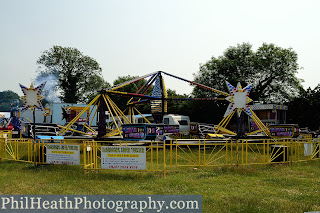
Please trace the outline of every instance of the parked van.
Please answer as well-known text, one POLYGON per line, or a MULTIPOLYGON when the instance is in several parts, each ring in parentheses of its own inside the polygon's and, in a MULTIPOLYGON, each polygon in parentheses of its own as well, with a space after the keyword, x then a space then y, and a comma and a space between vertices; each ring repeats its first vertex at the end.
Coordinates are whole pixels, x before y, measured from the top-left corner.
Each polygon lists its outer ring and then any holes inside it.
POLYGON ((190 120, 189 116, 181 115, 171 114, 167 114, 169 115, 164 115, 163 120, 163 124, 166 125, 179 125, 179 132, 183 134, 189 134, 190 128, 190 120))

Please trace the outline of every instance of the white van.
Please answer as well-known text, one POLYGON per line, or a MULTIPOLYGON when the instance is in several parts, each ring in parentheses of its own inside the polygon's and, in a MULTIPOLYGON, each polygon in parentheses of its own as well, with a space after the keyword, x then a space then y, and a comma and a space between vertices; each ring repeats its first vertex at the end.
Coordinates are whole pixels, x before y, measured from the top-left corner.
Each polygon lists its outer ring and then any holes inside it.
POLYGON ((171 114, 167 114, 169 115, 164 115, 163 120, 163 124, 166 125, 179 125, 179 132, 183 134, 189 134, 189 126, 190 120, 189 116, 181 115, 171 114))

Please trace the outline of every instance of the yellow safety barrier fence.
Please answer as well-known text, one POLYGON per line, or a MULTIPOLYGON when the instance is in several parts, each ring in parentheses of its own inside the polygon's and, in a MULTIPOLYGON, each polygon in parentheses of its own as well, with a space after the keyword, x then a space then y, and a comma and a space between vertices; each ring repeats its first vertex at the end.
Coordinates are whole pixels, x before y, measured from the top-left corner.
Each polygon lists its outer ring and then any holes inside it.
POLYGON ((1 130, 0 133, 0 138, 5 138, 9 139, 12 138, 12 131, 10 130, 1 130))
MULTIPOLYGON (((20 138, 15 139, 11 138, 0 138, 0 159, 19 161, 34 163, 35 165, 42 164, 48 164, 46 160, 47 158, 47 146, 51 144, 59 144, 76 145, 80 147, 79 150, 82 150, 82 140, 60 140, 42 139, 32 140, 34 139, 20 138)), ((81 165, 83 165, 83 160, 81 161, 81 165)))
POLYGON ((167 167, 184 166, 213 166, 236 165, 264 164, 279 163, 290 163, 315 159, 319 159, 320 157, 319 149, 320 145, 320 139, 304 138, 306 139, 271 139, 249 140, 213 139, 207 140, 203 139, 193 140, 194 139, 172 140, 166 144, 167 154, 167 167))
POLYGON ((99 142, 93 141, 83 141, 83 151, 84 167, 85 171, 96 170, 110 170, 114 169, 118 170, 143 171, 162 172, 165 176, 165 172, 166 164, 165 159, 166 155, 165 142, 149 141, 145 142, 123 141, 103 141, 99 142), (109 156, 113 158, 111 163, 106 161, 109 156), (128 161, 124 162, 126 157, 128 157, 128 161), (124 169, 123 164, 127 164, 124 169), (132 149, 137 150, 132 152, 132 149))
POLYGON ((34 162, 34 157, 33 153, 34 151, 34 147, 33 140, 27 139, 16 139, 0 138, 0 159, 12 160, 19 161, 30 162, 30 163, 34 162))
POLYGON ((112 170, 122 170, 162 172, 165 176, 167 169, 183 166, 219 166, 264 164, 283 163, 291 163, 316 159, 320 159, 320 138, 304 137, 300 139, 258 139, 254 140, 250 139, 233 140, 229 139, 182 139, 170 140, 165 142, 159 141, 100 141, 78 140, 57 140, 53 141, 48 140, 16 139, 2 137, 0 140, 0 159, 22 161, 36 164, 59 164, 78 165, 83 166, 85 172, 91 171, 112 170), (56 159, 52 160, 49 156, 65 155, 60 159, 56 159), (63 160, 67 154, 72 157, 68 160, 63 160))
POLYGON ((92 141, 86 141, 86 143, 82 140, 78 139, 64 139, 60 140, 54 139, 55 140, 45 139, 37 139, 35 146, 35 164, 59 164, 76 165, 83 166, 85 163, 85 159, 88 153, 84 150, 89 150, 85 145, 87 143, 95 143, 92 141))

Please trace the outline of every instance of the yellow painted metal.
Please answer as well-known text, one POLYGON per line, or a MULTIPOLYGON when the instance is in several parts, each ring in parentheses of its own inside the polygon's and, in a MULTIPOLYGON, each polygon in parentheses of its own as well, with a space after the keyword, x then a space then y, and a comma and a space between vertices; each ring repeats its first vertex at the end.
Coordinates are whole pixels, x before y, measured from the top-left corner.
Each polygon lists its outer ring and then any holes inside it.
POLYGON ((221 132, 232 135, 238 135, 236 133, 232 131, 220 126, 220 128, 219 126, 217 130, 219 130, 221 132))
POLYGON ((247 135, 252 135, 263 131, 263 129, 258 129, 258 130, 245 134, 247 135))
MULTIPOLYGON (((221 132, 233 135, 237 135, 236 133, 230 130, 226 129, 226 127, 235 113, 236 112, 232 112, 232 113, 222 119, 220 123, 213 129, 215 129, 217 133, 221 132)), ((259 130, 246 134, 248 135, 257 134, 255 133, 263 132, 268 136, 272 135, 271 134, 269 130, 261 121, 254 112, 250 109, 250 111, 252 114, 252 118, 257 125, 259 129, 259 130)))
POLYGON ((10 130, 0 130, 0 139, 3 138, 4 139, 8 139, 12 138, 12 131, 10 130))
POLYGON ((252 118, 259 128, 260 129, 268 136, 272 135, 271 134, 269 130, 261 121, 257 116, 252 109, 250 109, 251 115, 252 113, 252 118))
MULTIPOLYGON (((117 112, 111 103, 108 102, 108 96, 106 95, 102 95, 103 98, 108 108, 110 113, 113 111, 116 116, 118 119, 118 120, 121 124, 122 125, 123 123, 119 116, 117 112)), ((118 128, 118 127, 116 124, 117 128, 118 128)))
POLYGON ((234 111, 233 113, 232 113, 228 116, 226 121, 222 126, 223 128, 227 128, 226 127, 229 123, 235 113, 234 111))
MULTIPOLYGON (((97 115, 98 107, 98 105, 95 110, 95 112, 93 116, 94 119, 96 115, 97 115)), ((93 119, 92 119, 89 125, 90 128, 92 126, 92 122, 95 120, 93 119)))
POLYGON ((133 99, 133 97, 132 97, 128 100, 127 105, 131 104, 131 102, 133 99))
POLYGON ((153 168, 153 142, 151 142, 151 148, 150 146, 151 154, 151 168, 153 168))
POLYGON ((108 97, 110 101, 114 106, 115 108, 127 124, 131 124, 131 121, 129 119, 121 110, 110 98, 111 97, 108 97))
POLYGON ((144 118, 146 117, 142 115, 139 110, 134 107, 133 106, 134 111, 135 109, 137 113, 142 116, 142 118, 148 123, 152 123, 146 118, 144 118))
POLYGON ((219 157, 218 156, 221 151, 225 149, 226 149, 226 147, 224 143, 220 144, 221 143, 217 144, 214 145, 212 150, 211 151, 211 152, 206 159, 207 159, 206 161, 208 165, 221 158, 225 156, 226 155, 223 155, 219 157), (220 147, 216 150, 218 150, 215 154, 214 152, 219 145, 220 147))
POLYGON ((3 157, 3 150, 2 152, 3 148, 3 146, 4 142, 3 144, 1 137, 0 139, 0 161, 3 157))
POLYGON ((33 148, 33 141, 30 139, 0 139, 0 159, 12 160, 26 162, 32 162, 33 148))
MULTIPOLYGON (((263 139, 255 140, 249 139, 233 140, 219 139, 209 140, 201 139, 194 140, 190 139, 172 140, 168 143, 155 141, 144 142, 147 152, 147 171, 161 171, 165 177, 167 168, 182 166, 211 166, 240 165, 262 164, 285 163, 291 163, 310 160, 319 159, 319 149, 320 139, 305 138, 301 139, 288 138, 286 139, 263 139), (280 150, 275 147, 282 147, 280 150)), ((6 139, 0 138, 0 158, 6 160, 20 161, 39 164, 45 164, 46 153, 45 150, 46 144, 43 140, 37 143, 30 139, 6 139)), ((101 143, 94 141, 84 141, 80 143, 82 152, 81 157, 85 171, 94 170, 100 170, 101 159, 100 155, 101 147, 101 143)), ((129 146, 134 145, 138 142, 124 141, 116 142, 112 140, 113 146, 129 146)), ((72 144, 76 142, 71 141, 63 141, 68 144, 72 144)))
POLYGON ((269 135, 271 134, 267 132, 270 130, 267 129, 257 116, 253 115, 252 117, 254 122, 257 124, 258 128, 262 131, 267 135, 269 135))
POLYGON ((129 94, 126 92, 117 91, 111 90, 113 91, 110 90, 108 90, 105 92, 113 94, 125 95, 129 94))
POLYGON ((233 132, 229 130, 228 130, 225 128, 230 121, 232 117, 235 113, 236 112, 232 112, 232 113, 225 117, 223 117, 223 118, 219 124, 215 127, 216 132, 219 133, 219 131, 220 131, 230 134, 235 135, 237 134, 233 132))
POLYGON ((237 162, 237 167, 239 164, 239 140, 237 140, 236 143, 237 143, 236 146, 236 154, 237 154, 236 158, 237 162))
POLYGON ((170 147, 169 145, 170 149, 170 153, 169 151, 170 155, 169 158, 170 156, 170 166, 172 166, 172 146, 173 148, 172 144, 172 140, 170 140, 170 147))
MULTIPOLYGON (((206 157, 206 144, 204 140, 203 145, 203 150, 204 154, 203 152, 203 158, 204 166, 207 166, 206 157)), ((200 142, 199 140, 199 144, 200 146, 200 142)))
POLYGON ((156 149, 156 163, 157 161, 156 167, 158 171, 159 169, 159 157, 158 159, 159 153, 159 142, 156 142, 156 146, 157 144, 156 149))
POLYGON ((63 129, 68 129, 66 130, 71 131, 82 134, 91 136, 93 135, 85 132, 80 131, 70 128, 68 128, 63 126, 57 125, 59 127, 63 129))
POLYGON ((88 126, 86 124, 82 125, 88 130, 92 132, 93 133, 97 133, 95 130, 90 127, 92 125, 88 126))
POLYGON ((231 95, 230 94, 223 92, 219 90, 213 89, 212 87, 212 91, 216 93, 218 93, 227 97, 231 95))
MULTIPOLYGON (((123 138, 121 134, 120 135, 121 131, 118 126, 116 121, 110 108, 108 102, 107 102, 105 97, 103 95, 103 98, 111 115, 112 117, 117 130, 118 130, 118 134, 119 133, 121 138, 123 138)), ((121 123, 121 119, 118 118, 120 121, 121 123)))
MULTIPOLYGON (((120 86, 116 86, 110 89, 113 91, 110 92, 115 92, 112 90, 114 90, 119 89, 132 83, 136 81, 128 80, 130 81, 124 82, 125 83, 118 85, 120 86)), ((139 80, 135 80, 138 81, 142 79, 153 75, 159 72, 157 71, 152 73, 142 76, 141 75, 139 80)), ((110 90, 107 90, 108 93, 110 90)))
POLYGON ((91 105, 95 104, 95 103, 99 98, 102 95, 100 94, 96 96, 82 111, 71 121, 65 126, 66 127, 62 129, 59 133, 60 136, 64 135, 69 129, 71 129, 70 127, 90 108, 91 105))
POLYGON ((212 166, 216 165, 220 166, 227 165, 239 165, 260 164, 264 164, 288 162, 296 162, 314 159, 319 159, 319 146, 320 142, 319 139, 307 140, 288 139, 282 140, 267 139, 261 140, 246 140, 230 141, 218 139, 216 140, 205 140, 201 143, 194 143, 191 139, 186 146, 187 140, 175 140, 175 143, 168 143, 166 147, 171 146, 168 150, 174 153, 169 153, 170 163, 166 166, 191 166, 195 165, 193 150, 197 144, 199 150, 200 149, 204 151, 197 153, 204 155, 200 159, 204 159, 200 166, 212 166), (273 146, 284 146, 283 150, 277 149, 273 146), (175 156, 175 165, 171 164, 173 156, 175 156), (192 145, 193 147, 190 152, 189 149, 192 145), (171 148, 176 147, 175 151, 171 148), (301 149, 304 150, 301 155, 301 149), (225 161, 221 161, 224 157, 225 161), (184 142, 180 144, 178 144, 182 141, 184 142), (211 142, 210 146, 207 144, 211 142), (274 161, 278 159, 279 162, 274 161))
MULTIPOLYGON (((168 98, 168 97, 165 85, 164 79, 162 77, 162 81, 164 93, 164 97, 167 98, 168 98)), ((164 103, 164 113, 167 113, 167 100, 165 100, 164 103)))
POLYGON ((199 139, 198 152, 198 166, 202 165, 201 164, 201 142, 199 139))
POLYGON ((115 112, 117 112, 124 120, 125 121, 129 124, 130 123, 131 123, 128 119, 124 114, 118 107, 111 99, 110 97, 106 95, 107 96, 105 96, 109 103, 111 105, 115 112))
MULTIPOLYGON (((59 133, 59 135, 64 135, 67 131, 71 131, 86 135, 93 135, 91 134, 85 133, 85 132, 72 129, 71 127, 86 111, 87 113, 90 108, 90 106, 95 105, 97 106, 94 113, 94 114, 93 118, 97 113, 98 108, 100 104, 99 99, 102 95, 102 99, 106 104, 109 111, 112 117, 114 123, 116 127, 116 131, 114 130, 113 130, 105 135, 105 137, 113 136, 118 135, 120 134, 121 138, 121 130, 118 125, 117 120, 118 120, 122 125, 122 121, 121 118, 127 123, 131 123, 130 121, 111 99, 110 97, 105 94, 98 94, 86 107, 83 108, 83 109, 69 124, 64 127, 59 125, 62 129, 59 133), (116 121, 115 117, 117 118, 116 121)), ((88 125, 84 125, 83 127, 96 134, 96 131, 91 128, 92 123, 94 119, 92 119, 89 126, 88 125)), ((90 110, 90 115, 92 114, 94 107, 90 110)))
MULTIPOLYGON (((166 160, 165 142, 155 142, 151 141, 145 143, 147 157, 146 160, 147 167, 145 171, 154 171, 163 172, 163 176, 167 175, 166 174, 166 165, 165 158, 166 160)), ((90 142, 84 141, 83 144, 83 155, 84 169, 85 171, 94 170, 102 170, 100 166, 101 164, 101 157, 99 157, 101 153, 96 151, 101 150, 101 145, 99 141, 94 141, 90 142)), ((126 147, 130 147, 137 142, 124 141, 114 142, 113 146, 116 147, 120 146, 121 147, 125 146, 126 147)))
POLYGON ((97 169, 97 164, 98 160, 97 157, 98 146, 96 141, 84 141, 83 144, 83 164, 85 172, 89 170, 97 169))
POLYGON ((87 150, 86 141, 83 141, 83 162, 85 172, 86 170, 85 171, 87 163, 86 156, 87 158, 86 152, 87 150))
POLYGON ((163 165, 164 163, 163 168, 163 177, 166 177, 166 144, 164 141, 163 146, 163 165))
POLYGON ((266 151, 265 140, 263 140, 263 159, 265 163, 266 161, 266 154, 265 156, 266 151))
POLYGON ((226 159, 226 165, 228 165, 228 144, 226 140, 225 146, 226 154, 225 153, 226 159))
POLYGON ((230 118, 228 117, 232 117, 234 113, 234 112, 228 115, 229 116, 223 117, 223 118, 219 124, 217 125, 218 127, 223 126, 224 126, 225 122, 230 118))
POLYGON ((120 131, 116 129, 106 134, 105 137, 110 137, 114 136, 121 135, 122 131, 120 131))
POLYGON ((218 138, 224 138, 224 135, 222 134, 211 134, 209 133, 207 134, 208 138, 205 139, 218 138))

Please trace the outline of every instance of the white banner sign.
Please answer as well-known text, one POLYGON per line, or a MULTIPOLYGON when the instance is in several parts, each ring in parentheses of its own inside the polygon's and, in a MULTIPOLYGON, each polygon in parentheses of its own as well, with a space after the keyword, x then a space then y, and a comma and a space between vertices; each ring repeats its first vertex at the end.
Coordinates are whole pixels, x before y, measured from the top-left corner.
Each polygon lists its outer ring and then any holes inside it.
POLYGON ((101 168, 104 169, 125 170, 146 170, 146 147, 136 146, 129 146, 125 147, 117 146, 102 146, 101 149, 101 168))
POLYGON ((46 162, 49 164, 59 164, 76 165, 80 165, 80 145, 76 145, 58 144, 51 143, 46 145, 46 162))
POLYGON ((311 143, 304 143, 304 156, 312 156, 313 152, 313 144, 311 143))

